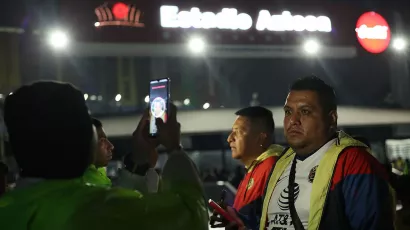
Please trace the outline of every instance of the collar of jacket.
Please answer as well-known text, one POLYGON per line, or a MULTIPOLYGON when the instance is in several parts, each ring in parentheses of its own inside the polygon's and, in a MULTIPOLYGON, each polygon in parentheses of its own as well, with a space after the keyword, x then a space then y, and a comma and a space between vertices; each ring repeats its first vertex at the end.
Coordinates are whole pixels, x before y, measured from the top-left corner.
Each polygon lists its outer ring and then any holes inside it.
POLYGON ((269 146, 267 150, 260 155, 252 162, 250 166, 246 168, 248 173, 252 171, 258 164, 262 162, 268 158, 272 156, 280 156, 284 149, 285 148, 279 145, 278 145, 273 144, 269 146))

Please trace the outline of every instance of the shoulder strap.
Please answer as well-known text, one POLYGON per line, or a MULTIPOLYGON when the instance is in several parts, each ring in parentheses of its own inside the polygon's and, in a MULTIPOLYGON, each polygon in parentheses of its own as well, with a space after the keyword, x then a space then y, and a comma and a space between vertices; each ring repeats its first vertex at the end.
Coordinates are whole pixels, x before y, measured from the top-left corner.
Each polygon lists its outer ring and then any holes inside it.
POLYGON ((299 217, 295 207, 295 193, 294 188, 295 183, 296 165, 297 162, 296 157, 293 160, 290 171, 289 178, 288 191, 289 191, 288 195, 289 199, 289 209, 292 221, 295 228, 295 230, 304 230, 304 227, 299 217))
MULTIPOLYGON (((269 178, 270 178, 274 170, 276 163, 275 164, 271 169, 270 171, 268 180, 266 182, 263 194, 262 195, 262 202, 265 198, 265 197, 267 190, 269 182, 269 178)), ((290 147, 286 147, 282 152, 279 157, 278 157, 276 162, 278 162, 281 157, 287 152, 290 147)))

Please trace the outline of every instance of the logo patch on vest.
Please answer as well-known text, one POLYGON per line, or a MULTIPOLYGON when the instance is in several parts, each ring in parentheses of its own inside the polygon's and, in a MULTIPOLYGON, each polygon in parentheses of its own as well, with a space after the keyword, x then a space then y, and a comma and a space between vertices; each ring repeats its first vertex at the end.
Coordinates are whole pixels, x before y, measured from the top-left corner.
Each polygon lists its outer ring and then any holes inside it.
POLYGON ((313 183, 316 172, 318 166, 313 167, 310 171, 310 172, 308 176, 308 182, 313 183))
POLYGON ((251 177, 248 183, 246 188, 247 190, 251 189, 254 184, 254 179, 252 178, 251 177))

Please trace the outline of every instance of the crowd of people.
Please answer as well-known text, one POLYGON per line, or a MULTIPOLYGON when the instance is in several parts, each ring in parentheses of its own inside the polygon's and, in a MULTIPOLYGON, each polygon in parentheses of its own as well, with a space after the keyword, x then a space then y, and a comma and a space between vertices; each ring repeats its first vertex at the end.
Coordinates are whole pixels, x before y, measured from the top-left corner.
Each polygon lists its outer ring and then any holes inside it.
MULTIPOLYGON (((100 121, 90 116, 82 92, 70 84, 55 82, 39 82, 22 87, 5 99, 4 118, 7 127, 11 149, 20 169, 20 176, 14 189, 6 191, 4 181, 0 180, 0 227, 9 230, 65 229, 69 230, 94 229, 164 229, 199 230, 211 227, 222 227, 226 229, 293 230, 313 229, 372 230, 406 229, 407 209, 397 215, 396 202, 407 203, 406 188, 397 187, 397 178, 373 157, 368 143, 338 130, 337 100, 333 88, 317 77, 310 76, 299 79, 292 84, 284 104, 284 132, 288 147, 275 144, 274 136, 275 124, 271 111, 261 106, 253 106, 237 111, 230 135, 227 140, 232 151, 232 157, 240 161, 246 169, 245 175, 236 177, 238 190, 233 204, 226 204, 222 196, 218 203, 227 213, 214 211, 210 218, 204 196, 201 177, 194 163, 187 155, 180 144, 180 125, 177 119, 177 108, 171 104, 167 123, 157 118, 158 138, 150 138, 148 134, 149 112, 145 112, 132 135, 132 152, 124 158, 124 168, 119 170, 117 180, 109 179, 104 168, 112 156, 113 145, 109 140, 100 121), (154 169, 158 159, 156 148, 163 144, 169 156, 160 176, 154 169)), ((210 175, 206 180, 215 180, 210 175)))

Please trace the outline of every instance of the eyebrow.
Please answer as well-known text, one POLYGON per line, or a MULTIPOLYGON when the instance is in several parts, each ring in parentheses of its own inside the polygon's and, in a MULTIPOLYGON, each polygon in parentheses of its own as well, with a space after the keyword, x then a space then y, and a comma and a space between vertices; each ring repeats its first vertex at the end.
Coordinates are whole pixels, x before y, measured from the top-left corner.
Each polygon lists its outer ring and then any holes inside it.
MULTIPOLYGON (((306 108, 310 108, 311 109, 315 107, 312 106, 307 104, 303 104, 302 106, 297 107, 297 109, 306 108)), ((286 105, 282 108, 285 109, 293 109, 289 106, 286 105)))

